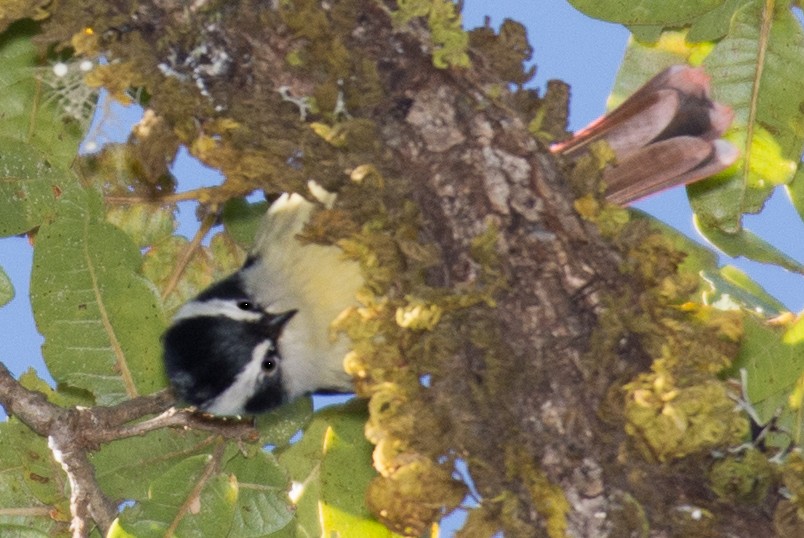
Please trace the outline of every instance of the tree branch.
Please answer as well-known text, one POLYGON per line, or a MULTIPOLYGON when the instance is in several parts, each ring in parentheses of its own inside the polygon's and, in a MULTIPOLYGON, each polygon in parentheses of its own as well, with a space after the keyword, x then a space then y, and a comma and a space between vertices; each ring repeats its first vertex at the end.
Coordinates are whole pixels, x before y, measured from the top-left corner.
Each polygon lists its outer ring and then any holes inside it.
POLYGON ((118 513, 116 504, 105 495, 96 480, 94 468, 87 455, 102 444, 129 437, 139 436, 161 428, 190 428, 211 432, 225 438, 254 443, 260 437, 250 421, 220 418, 170 407, 176 402, 174 396, 167 390, 125 401, 115 406, 66 409, 49 402, 44 394, 24 388, 0 361, 0 403, 8 414, 12 415, 48 441, 48 448, 67 475, 70 486, 70 507, 72 518, 70 527, 75 538, 88 536, 92 528, 92 520, 105 536, 118 513), (133 424, 128 424, 155 413, 161 413, 154 418, 133 424))

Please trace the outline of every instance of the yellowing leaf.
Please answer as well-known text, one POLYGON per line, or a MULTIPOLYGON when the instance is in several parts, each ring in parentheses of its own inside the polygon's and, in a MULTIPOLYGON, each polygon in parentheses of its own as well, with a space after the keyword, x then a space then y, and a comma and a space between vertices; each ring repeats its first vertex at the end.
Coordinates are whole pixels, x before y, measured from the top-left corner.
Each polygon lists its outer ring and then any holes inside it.
POLYGON ((781 146, 769 132, 760 126, 755 125, 749 145, 746 140, 747 132, 744 128, 730 130, 724 138, 740 148, 746 148, 740 160, 733 170, 738 170, 745 165, 745 161, 748 157, 748 162, 746 179, 748 187, 757 188, 763 188, 772 185, 778 185, 790 182, 797 168, 797 163, 783 156, 781 146))

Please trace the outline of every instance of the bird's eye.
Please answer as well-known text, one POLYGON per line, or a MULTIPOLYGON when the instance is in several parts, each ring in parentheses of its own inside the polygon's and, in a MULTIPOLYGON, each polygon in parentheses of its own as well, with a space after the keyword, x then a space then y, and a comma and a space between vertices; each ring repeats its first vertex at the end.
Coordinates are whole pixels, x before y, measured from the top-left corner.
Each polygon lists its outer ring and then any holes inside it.
POLYGON ((276 369, 277 365, 276 360, 272 357, 266 357, 262 362, 262 367, 263 371, 267 372, 271 372, 276 369))
POLYGON ((240 301, 236 304, 238 308, 245 311, 249 311, 254 310, 254 303, 247 301, 240 301))

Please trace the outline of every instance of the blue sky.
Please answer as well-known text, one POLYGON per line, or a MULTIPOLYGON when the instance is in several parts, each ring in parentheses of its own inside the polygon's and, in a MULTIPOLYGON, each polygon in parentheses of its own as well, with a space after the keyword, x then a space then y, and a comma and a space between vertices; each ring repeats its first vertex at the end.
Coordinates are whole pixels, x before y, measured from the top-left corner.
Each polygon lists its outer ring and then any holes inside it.
MULTIPOLYGON (((628 32, 622 27, 589 19, 561 0, 498 0, 494 2, 466 0, 464 21, 468 27, 482 24, 484 15, 490 15, 492 25, 496 27, 507 17, 518 20, 527 26, 538 72, 532 85, 543 89, 547 80, 557 78, 572 85, 571 128, 578 129, 602 113, 628 38, 628 32)), ((16 290, 16 298, 0 310, 0 358, 17 376, 31 365, 41 372, 44 368, 39 347, 42 341, 35 328, 28 298, 28 283, 31 267, 32 251, 25 238, 0 239, 0 265, 8 273, 16 290)), ((780 191, 773 198, 763 216, 746 218, 746 224, 764 238, 799 260, 804 260, 804 228, 780 191)), ((774 267, 764 267, 752 262, 738 261, 737 265, 746 271, 791 309, 798 312, 804 305, 804 287, 799 276, 774 267)), ((638 207, 651 213, 698 240, 702 241, 692 228, 689 204, 681 187, 639 203, 638 207)), ((183 153, 174 169, 182 190, 215 183, 220 179, 215 171, 204 168, 183 153)), ((109 139, 125 140, 128 132, 116 126, 136 121, 138 112, 118 110, 120 117, 114 129, 106 128, 102 134, 109 139)), ((192 209, 183 212, 186 217, 179 231, 191 237, 196 226, 192 209)))

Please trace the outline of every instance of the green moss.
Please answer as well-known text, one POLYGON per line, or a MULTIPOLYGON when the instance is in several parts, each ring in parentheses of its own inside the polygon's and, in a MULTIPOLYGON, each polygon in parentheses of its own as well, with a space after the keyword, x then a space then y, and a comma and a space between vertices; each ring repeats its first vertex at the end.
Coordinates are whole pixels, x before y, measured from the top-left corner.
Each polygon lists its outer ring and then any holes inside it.
POLYGON ((438 68, 443 69, 450 67, 469 67, 470 61, 468 54, 469 36, 462 27, 460 14, 457 12, 455 4, 448 0, 398 0, 398 9, 393 15, 398 24, 406 24, 413 19, 426 17, 427 23, 429 27, 433 44, 433 65, 438 68))
POLYGON ((509 479, 521 480, 524 484, 531 497, 534 506, 544 521, 545 530, 550 538, 564 538, 567 534, 567 515, 570 511, 570 505, 564 494, 563 489, 557 484, 552 483, 546 475, 536 464, 529 453, 519 446, 508 444, 506 448, 506 468, 509 479))
MULTIPOLYGON (((608 204, 596 196, 588 194, 575 201, 575 207, 585 219, 595 224, 621 255, 620 270, 631 282, 608 296, 588 353, 590 373, 616 363, 622 340, 639 347, 644 355, 652 360, 650 371, 636 375, 620 389, 624 426, 635 447, 649 460, 667 461, 739 444, 748 434, 748 420, 737 410, 724 382, 717 377, 736 357, 742 332, 742 312, 724 311, 702 304, 696 295, 700 282, 697 272, 681 270, 686 255, 672 238, 653 228, 646 219, 631 219, 628 210, 608 204)), ((584 166, 594 169, 608 159, 602 154, 578 163, 572 174, 584 166)), ((609 399, 604 415, 614 418, 620 415, 609 399)))
POLYGON ((748 431, 748 420, 735 410, 734 402, 728 395, 723 384, 714 379, 680 387, 668 372, 660 370, 661 362, 656 360, 653 372, 642 375, 624 387, 626 394, 625 413, 626 429, 646 458, 664 461, 723 447, 734 446, 744 439, 748 431))
POLYGON ((804 520, 801 514, 804 514, 804 458, 800 452, 792 452, 785 461, 781 469, 781 475, 784 485, 790 493, 790 500, 795 506, 800 520, 804 520))
POLYGON ((730 502, 761 503, 766 497, 777 476, 776 471, 765 455, 752 448, 741 453, 728 456, 714 463, 709 474, 710 487, 723 501, 730 502))

